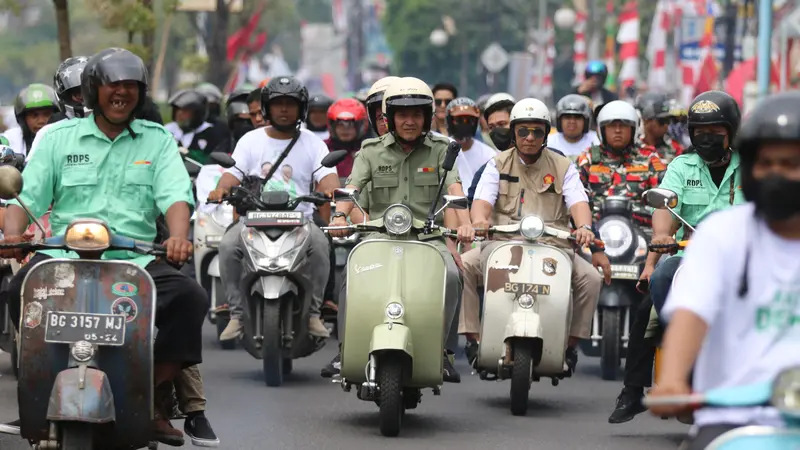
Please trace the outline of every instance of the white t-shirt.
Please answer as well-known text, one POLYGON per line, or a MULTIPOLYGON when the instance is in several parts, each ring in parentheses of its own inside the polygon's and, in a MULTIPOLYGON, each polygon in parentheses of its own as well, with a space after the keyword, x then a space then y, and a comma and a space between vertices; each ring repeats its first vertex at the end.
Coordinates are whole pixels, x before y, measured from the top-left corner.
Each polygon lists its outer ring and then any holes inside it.
POLYGON ((220 204, 209 204, 205 203, 211 191, 215 189, 223 173, 227 170, 220 165, 203 165, 195 180, 197 203, 196 210, 206 213, 210 213, 217 208, 220 204))
MULTIPOLYGON (((301 128, 299 138, 271 179, 265 184, 265 190, 283 190, 288 192, 291 198, 310 194, 309 190, 312 183, 312 173, 321 166, 322 159, 329 153, 327 146, 310 131, 301 128)), ((269 169, 289 144, 292 139, 280 140, 269 137, 265 131, 270 128, 266 127, 248 132, 239 140, 232 155, 237 167, 251 175, 266 176, 269 169)), ((318 183, 326 176, 331 174, 338 177, 335 167, 331 168, 322 167, 313 176, 313 181, 318 183)), ((306 216, 311 216, 313 212, 313 205, 306 203, 301 203, 296 210, 305 212, 306 216)), ((241 173, 233 167, 225 171, 241 181, 243 177, 241 173)))
POLYGON ((18 154, 27 155, 28 151, 27 147, 23 138, 22 127, 16 127, 9 129, 2 135, 7 138, 9 142, 9 146, 18 154))
POLYGON ((593 145, 599 145, 600 141, 595 130, 588 130, 590 131, 584 134, 580 141, 573 143, 566 140, 561 132, 558 132, 548 136, 547 143, 547 147, 561 151, 565 156, 570 157, 578 156, 579 155, 593 145))
POLYGON ((497 151, 481 142, 473 139, 472 147, 468 150, 462 150, 459 154, 456 160, 456 165, 465 193, 472 184, 475 173, 492 158, 497 155, 497 151))
MULTIPOLYGON (((711 389, 733 387, 772 381, 782 369, 800 365, 800 325, 790 325, 800 314, 800 240, 786 240, 774 234, 763 221, 754 218, 754 206, 749 203, 715 213, 700 223, 684 256, 677 283, 671 290, 663 311, 668 320, 678 309, 689 310, 703 319, 709 328, 694 368, 693 390, 703 393, 711 389), (748 291, 745 298, 738 297, 747 254, 748 291)), ((719 423, 782 425, 775 408, 757 407, 753 408, 706 408, 695 412, 695 424, 699 426, 719 423)))

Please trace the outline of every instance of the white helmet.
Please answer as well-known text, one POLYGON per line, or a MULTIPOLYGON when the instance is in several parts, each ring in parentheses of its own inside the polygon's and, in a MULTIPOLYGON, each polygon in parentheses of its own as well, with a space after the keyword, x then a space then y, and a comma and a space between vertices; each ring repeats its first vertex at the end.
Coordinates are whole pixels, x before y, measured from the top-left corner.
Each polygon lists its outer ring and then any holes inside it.
POLYGON ((514 97, 507 93, 497 93, 490 96, 487 100, 483 108, 483 113, 484 119, 488 121, 489 115, 499 109, 506 107, 513 107, 516 102, 514 97))
POLYGON ((512 109, 510 115, 510 122, 512 129, 516 121, 517 122, 524 121, 537 121, 545 123, 547 126, 547 132, 549 133, 551 121, 551 113, 545 104, 540 100, 533 98, 525 98, 516 103, 512 109))
POLYGON ((603 127, 615 121, 620 121, 632 128, 632 135, 631 140, 634 141, 636 136, 636 131, 639 121, 639 115, 635 108, 630 104, 624 101, 616 100, 603 105, 597 117, 597 121, 598 133, 602 142, 606 144, 603 127))
POLYGON ((382 105, 383 95, 389 85, 395 81, 400 80, 400 77, 392 76, 387 76, 375 82, 368 91, 366 100, 365 102, 368 114, 367 114, 370 125, 376 134, 378 134, 377 126, 374 117, 379 109, 382 109, 382 105))
POLYGON ((389 132, 395 132, 394 118, 395 108, 399 107, 414 106, 422 106, 425 116, 425 122, 423 126, 423 134, 430 131, 432 119, 435 109, 434 96, 429 86, 423 81, 414 77, 403 77, 391 83, 384 92, 382 103, 382 112, 387 117, 389 132))

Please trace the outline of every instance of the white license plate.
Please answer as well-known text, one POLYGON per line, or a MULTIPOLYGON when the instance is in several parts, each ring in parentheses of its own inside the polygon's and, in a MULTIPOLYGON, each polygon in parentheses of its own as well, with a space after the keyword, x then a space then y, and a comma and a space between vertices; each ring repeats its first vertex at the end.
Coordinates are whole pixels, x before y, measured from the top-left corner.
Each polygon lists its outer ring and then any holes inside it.
POLYGON ((611 266, 612 278, 621 279, 626 279, 637 280, 639 277, 639 270, 640 270, 638 265, 622 265, 612 264, 611 266))
POLYGON ((249 227, 271 227, 294 226, 301 226, 304 222, 304 213, 300 211, 248 211, 245 222, 245 225, 249 227))
POLYGON ((96 345, 119 346, 124 345, 126 326, 126 317, 122 315, 79 313, 48 311, 45 332, 45 342, 70 344, 80 341, 86 341, 96 345))

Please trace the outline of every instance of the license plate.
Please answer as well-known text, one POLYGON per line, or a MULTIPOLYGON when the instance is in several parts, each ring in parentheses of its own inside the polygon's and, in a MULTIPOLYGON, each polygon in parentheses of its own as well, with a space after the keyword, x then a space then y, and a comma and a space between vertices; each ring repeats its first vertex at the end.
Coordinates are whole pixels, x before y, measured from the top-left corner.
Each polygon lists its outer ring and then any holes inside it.
POLYGON ((625 265, 611 264, 611 272, 612 278, 617 279, 621 279, 638 280, 640 270, 638 265, 625 265))
POLYGON ((248 211, 245 221, 245 225, 249 227, 295 227, 304 224, 304 213, 300 211, 248 211))
POLYGON ((210 236, 206 236, 206 244, 208 245, 212 245, 216 246, 217 245, 221 242, 222 236, 218 235, 208 235, 210 236))
POLYGON ((94 314, 84 313, 61 312, 48 311, 45 332, 45 342, 52 343, 64 343, 68 344, 80 341, 86 341, 96 345, 119 346, 124 344, 126 325, 126 317, 122 315, 94 314))
POLYGON ((511 293, 520 294, 543 295, 550 295, 551 286, 549 285, 534 284, 528 283, 517 283, 509 282, 504 285, 504 292, 511 293))

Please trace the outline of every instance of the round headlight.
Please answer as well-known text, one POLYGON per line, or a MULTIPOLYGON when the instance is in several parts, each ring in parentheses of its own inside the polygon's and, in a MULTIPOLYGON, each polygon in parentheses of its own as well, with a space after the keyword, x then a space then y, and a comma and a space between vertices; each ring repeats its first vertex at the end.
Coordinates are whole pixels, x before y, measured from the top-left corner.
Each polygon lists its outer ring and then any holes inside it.
POLYGON ((542 219, 536 216, 531 215, 523 218, 520 224, 520 234, 527 239, 536 239, 542 236, 544 232, 544 223, 542 219))
POLYGON ((384 225, 386 229, 390 234, 401 235, 406 233, 411 229, 413 217, 411 210, 407 206, 398 204, 389 207, 386 211, 383 216, 384 225))
POLYGON ((386 310, 386 315, 388 319, 395 320, 400 319, 404 313, 404 309, 402 305, 398 303, 394 302, 387 305, 386 310))
POLYGON ((110 232, 107 226, 98 220, 74 220, 68 227, 65 234, 65 243, 68 248, 75 251, 99 251, 107 249, 110 244, 110 232))
POLYGON ((534 297, 528 294, 523 294, 518 298, 518 302, 520 307, 525 309, 529 309, 533 307, 535 301, 534 297))
POLYGON ((796 367, 791 367, 780 372, 772 384, 771 404, 779 410, 785 415, 794 418, 800 417, 800 368, 796 367))
POLYGON ((610 257, 619 257, 629 250, 634 241, 634 236, 633 231, 627 223, 621 220, 612 220, 605 221, 599 228, 600 239, 605 243, 605 253, 610 257))
POLYGON ((90 343, 86 341, 79 341, 74 343, 71 349, 71 354, 73 358, 76 362, 82 363, 87 362, 93 358, 94 354, 94 346, 90 343))

